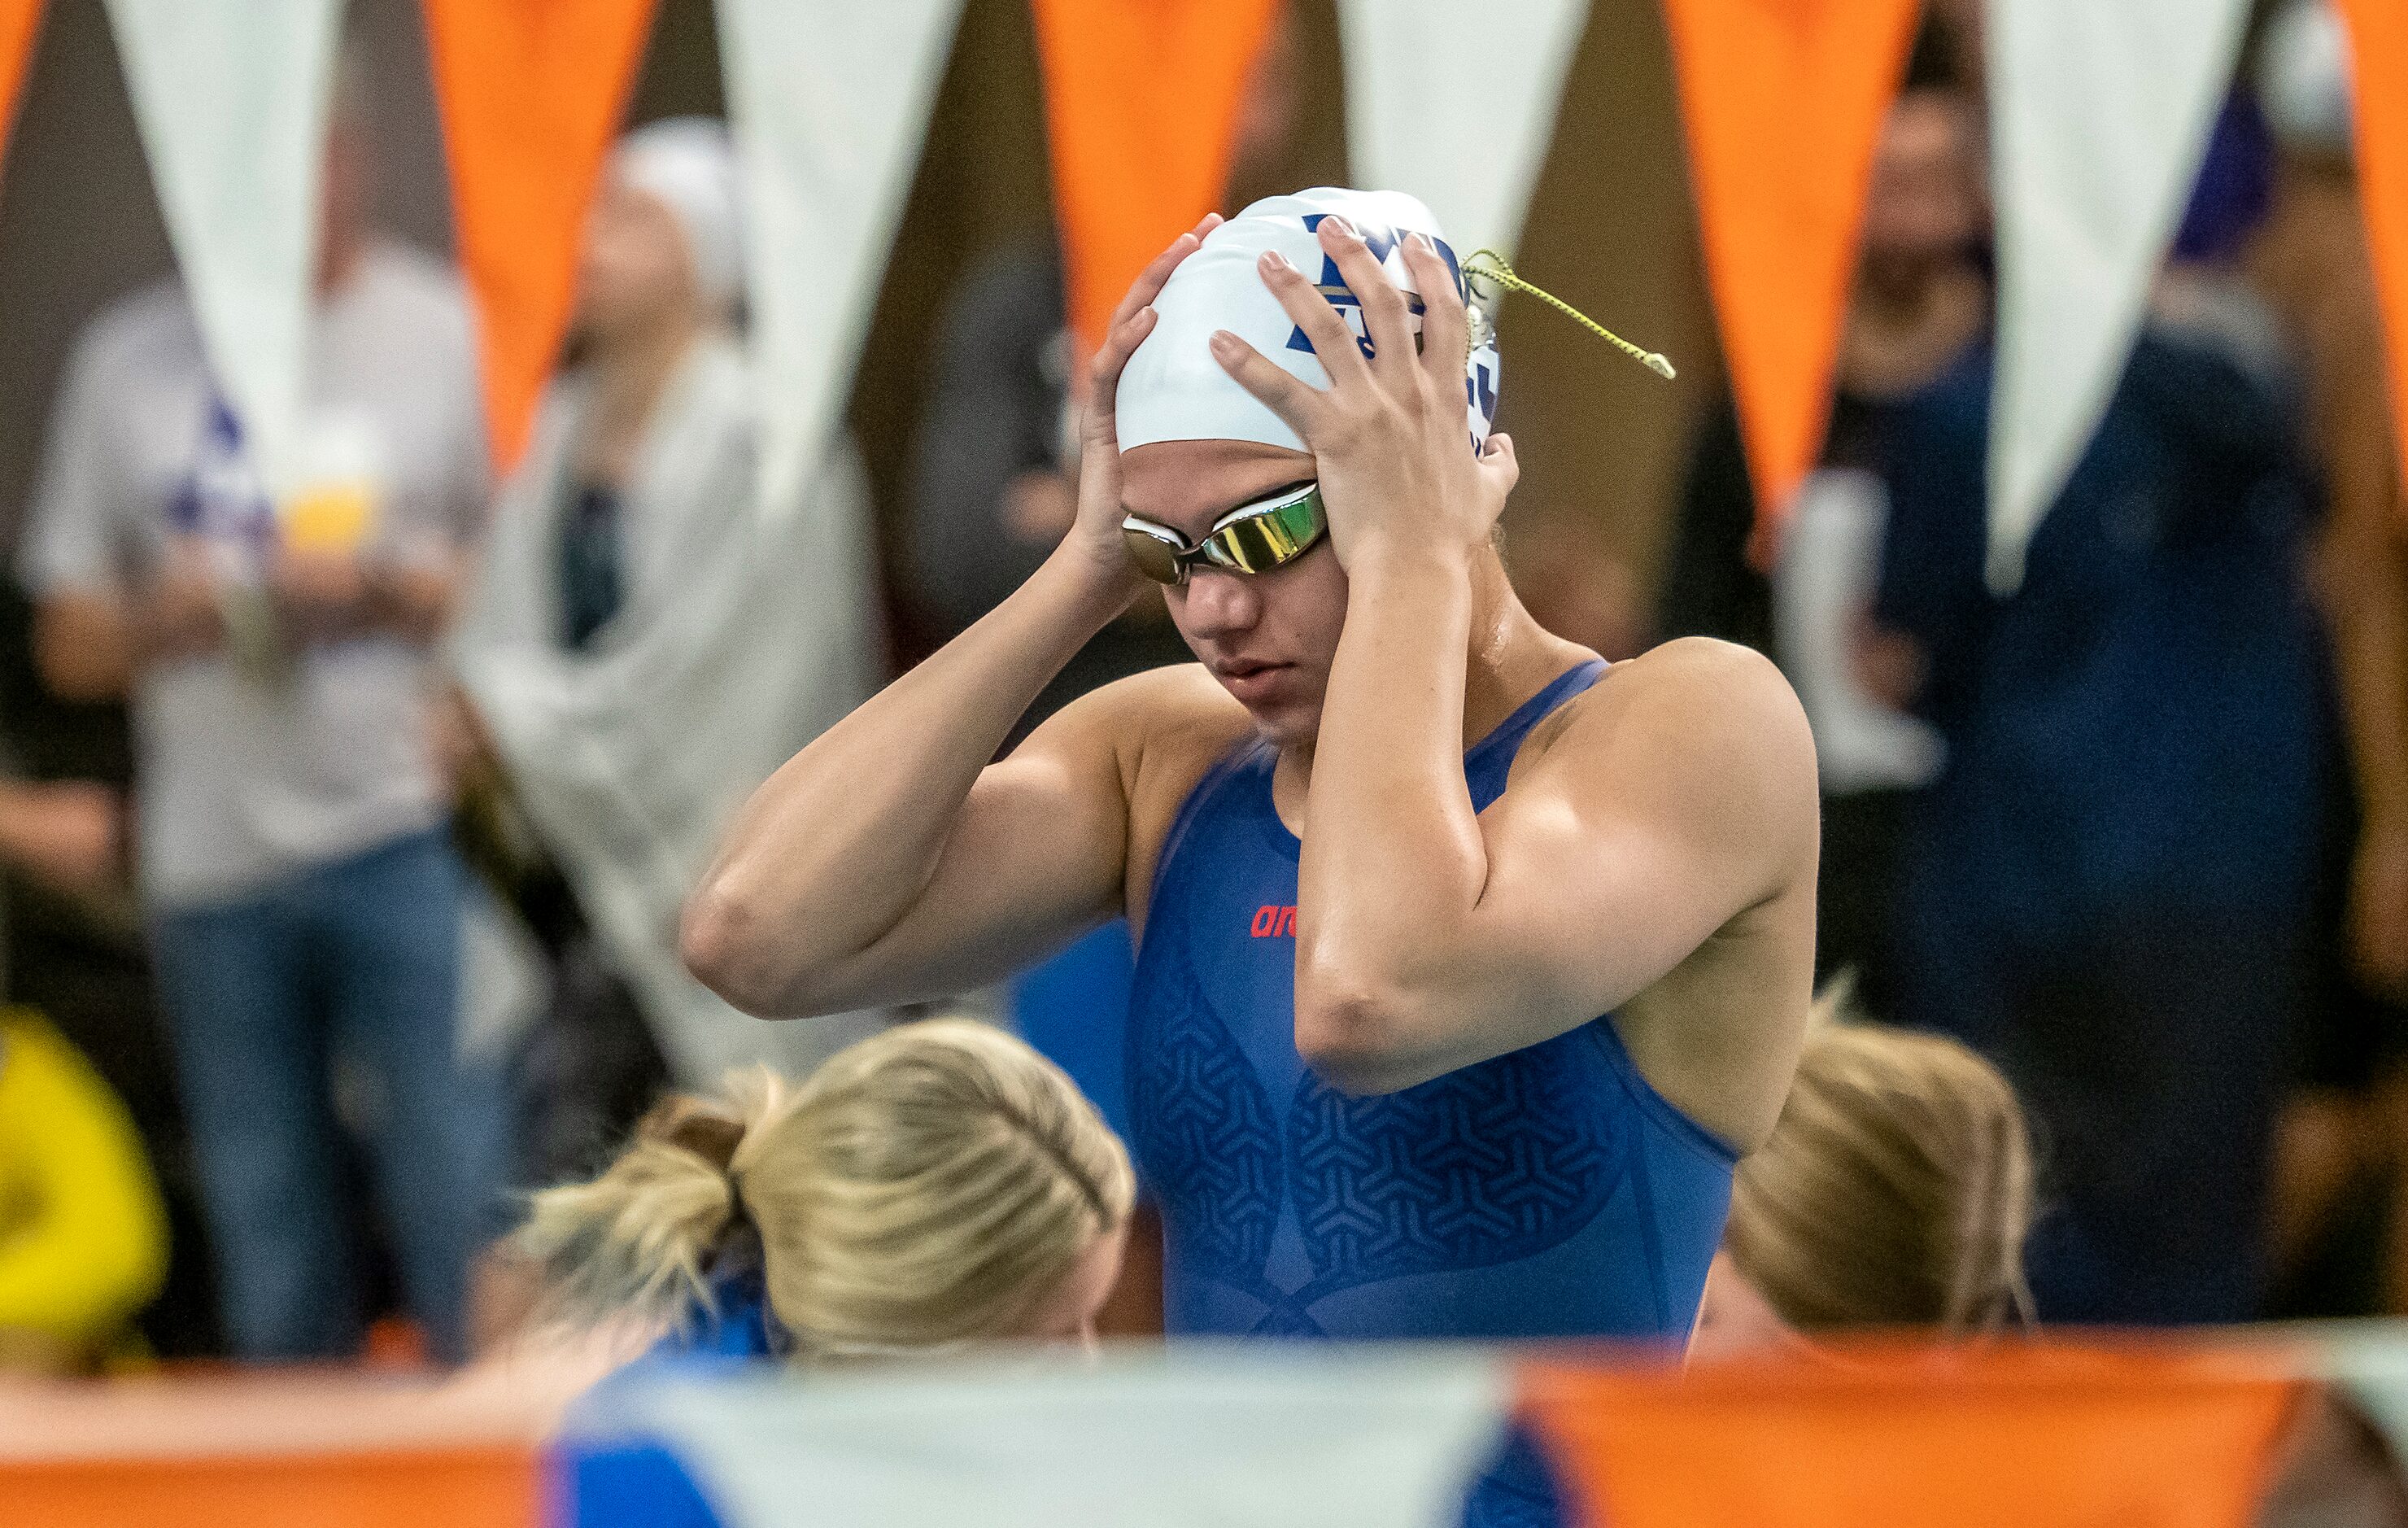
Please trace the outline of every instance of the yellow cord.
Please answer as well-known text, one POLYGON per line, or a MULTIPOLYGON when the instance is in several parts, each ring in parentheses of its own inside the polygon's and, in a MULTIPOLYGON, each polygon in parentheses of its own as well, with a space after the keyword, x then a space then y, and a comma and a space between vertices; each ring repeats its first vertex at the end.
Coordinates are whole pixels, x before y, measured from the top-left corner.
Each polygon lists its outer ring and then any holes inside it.
POLYGON ((1484 280, 1508 289, 1528 294, 1563 313, 1597 336, 1603 339, 1661 378, 1671 381, 1676 375, 1672 363, 1660 353, 1648 351, 1616 335, 1569 304, 1518 275, 1503 256, 1484 248, 1474 252, 1462 266, 1466 279, 1484 280))

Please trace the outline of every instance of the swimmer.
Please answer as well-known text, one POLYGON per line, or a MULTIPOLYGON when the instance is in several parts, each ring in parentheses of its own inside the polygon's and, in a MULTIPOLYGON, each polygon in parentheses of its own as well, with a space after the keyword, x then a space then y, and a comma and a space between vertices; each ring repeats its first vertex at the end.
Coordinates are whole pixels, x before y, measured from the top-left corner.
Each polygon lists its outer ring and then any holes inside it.
POLYGON ((808 1362, 936 1353, 1004 1339, 1085 1345, 1118 1272, 1135 1186, 1125 1149, 1066 1074, 1012 1035, 968 1019, 935 1019, 891 1029, 840 1050, 796 1088, 757 1069, 724 1100, 673 1099, 655 1108, 624 1153, 595 1180, 539 1192, 517 1245, 542 1270, 552 1320, 573 1326, 628 1321, 664 1333, 656 1356, 787 1357, 808 1362))
POLYGON ((718 1101, 677 1097, 655 1108, 624 1152, 597 1178, 540 1192, 515 1245, 539 1270, 552 1332, 652 1341, 651 1351, 599 1386, 554 1461, 571 1517, 594 1528, 718 1528, 723 1520, 671 1442, 611 1419, 611 1393, 651 1377, 778 1361, 807 1368, 937 1357, 1001 1343, 1087 1348, 1121 1262, 1135 1185, 1125 1149, 1066 1074, 1018 1039, 983 1023, 940 1018, 895 1028, 840 1049, 797 1088, 756 1068, 718 1101))
POLYGON ((801 751, 748 802, 683 920, 691 969, 741 1009, 796 1016, 943 995, 1000 978, 1122 913, 1140 943, 1127 1048, 1133 1147, 1164 1217, 1168 1332, 1344 1337, 1687 1337, 1722 1228, 1734 1162, 1772 1131, 1811 1004, 1818 815, 1813 746, 1798 702, 1773 666, 1750 650, 1693 639, 1613 665, 1539 627, 1508 584, 1494 531, 1518 471, 1511 440, 1490 430, 1498 382, 1493 328, 1468 308, 1461 261, 1421 204, 1405 195, 1320 189, 1265 200, 1183 235, 1135 282, 1094 362, 1075 526, 1046 563, 997 609, 801 751), (1022 712, 1084 641, 1147 591, 1158 591, 1199 662, 1127 678, 1074 701, 996 761, 1022 712))
POLYGON ((1808 1040, 1790 1098, 1770 1140, 1739 1167, 1728 1225, 1710 1275, 1691 1356, 1701 1361, 1793 1345, 1818 1334, 1870 1328, 1916 1329, 1945 1341, 2028 1329, 2034 1318, 2022 1254, 2034 1214, 2033 1154, 2024 1114, 2009 1083, 1990 1063, 1952 1039, 1872 1026, 1834 1022, 1818 1025, 1808 1040))

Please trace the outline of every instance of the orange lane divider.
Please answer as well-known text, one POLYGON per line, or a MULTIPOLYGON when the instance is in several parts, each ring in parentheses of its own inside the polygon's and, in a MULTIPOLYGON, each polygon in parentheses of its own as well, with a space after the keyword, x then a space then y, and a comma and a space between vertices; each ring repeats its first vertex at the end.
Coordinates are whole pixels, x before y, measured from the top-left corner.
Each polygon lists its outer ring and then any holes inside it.
POLYGON ((1586 1510, 1584 1521, 1632 1528, 1743 1522, 1753 1528, 2031 1528, 2037 1524, 2146 1523, 2155 1528, 2243 1528, 2266 1484, 2274 1445, 2304 1386, 2301 1356, 2278 1349, 2196 1348, 2120 1339, 1943 1351, 1895 1343, 1852 1344, 1808 1363, 1792 1357, 1674 1371, 1532 1363, 1522 1370, 1522 1405, 1586 1510))

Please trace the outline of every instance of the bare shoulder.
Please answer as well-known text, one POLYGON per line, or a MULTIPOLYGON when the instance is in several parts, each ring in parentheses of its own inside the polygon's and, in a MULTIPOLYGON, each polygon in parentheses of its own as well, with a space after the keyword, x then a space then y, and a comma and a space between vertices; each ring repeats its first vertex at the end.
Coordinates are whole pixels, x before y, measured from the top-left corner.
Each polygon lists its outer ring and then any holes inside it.
POLYGON ((1649 812, 1672 812, 1773 844, 1794 843, 1811 852, 1820 824, 1814 745, 1803 711, 1786 679, 1770 660, 1751 648, 1706 638, 1676 640, 1611 667, 1598 683, 1547 719, 1526 747, 1531 782, 1649 812))
POLYGON ((1668 717, 1672 714, 1701 722, 1735 723, 1766 729, 1766 742, 1773 746, 1812 742, 1804 734, 1804 714, 1788 682, 1770 660, 1753 648, 1710 638, 1691 637, 1663 643, 1638 657, 1616 663, 1583 699, 1604 709, 1645 710, 1668 717))

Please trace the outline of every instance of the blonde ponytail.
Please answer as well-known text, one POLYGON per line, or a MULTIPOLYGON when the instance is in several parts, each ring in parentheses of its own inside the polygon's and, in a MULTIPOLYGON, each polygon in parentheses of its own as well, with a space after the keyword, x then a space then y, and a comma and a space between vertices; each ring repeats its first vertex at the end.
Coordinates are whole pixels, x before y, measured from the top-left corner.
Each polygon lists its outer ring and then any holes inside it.
POLYGON ((738 1221, 739 1203, 730 1166, 745 1137, 777 1118, 790 1106, 786 1086, 766 1070, 731 1077, 724 1101, 674 1097, 655 1106, 637 1127, 631 1145, 595 1180, 538 1192, 517 1245, 545 1271, 547 1312, 560 1321, 580 1324, 624 1317, 665 1323, 712 1300, 708 1276, 738 1221))
POLYGON ((741 1218, 757 1232, 770 1308, 802 1356, 822 1358, 924 1349, 1024 1333, 1026 1321, 1101 1237, 1120 1233, 1134 1201, 1134 1175, 1124 1146, 1067 1075, 1018 1039, 981 1022, 938 1019, 896 1027, 845 1048, 793 1091, 765 1073, 740 1079, 725 1102, 679 1101, 655 1112, 624 1154, 595 1181, 539 1194, 521 1242, 546 1265, 556 1311, 585 1319, 630 1312, 667 1319, 710 1301, 709 1275, 741 1218))

